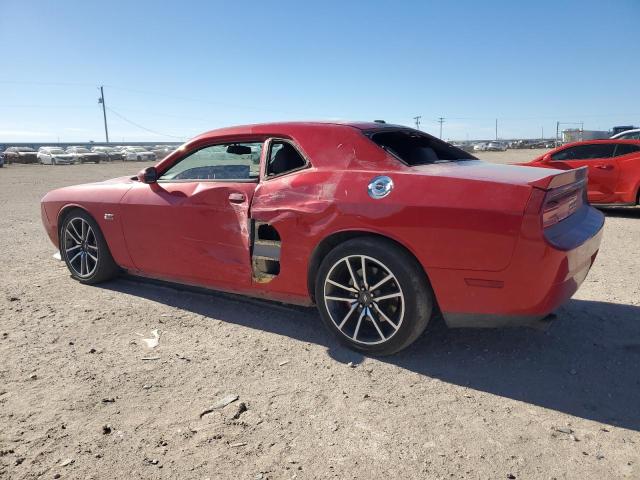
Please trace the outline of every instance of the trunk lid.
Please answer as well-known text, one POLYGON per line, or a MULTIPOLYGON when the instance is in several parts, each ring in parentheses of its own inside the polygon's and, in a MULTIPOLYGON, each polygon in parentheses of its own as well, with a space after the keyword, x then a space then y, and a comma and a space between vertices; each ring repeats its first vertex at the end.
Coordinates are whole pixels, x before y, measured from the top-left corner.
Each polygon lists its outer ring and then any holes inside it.
POLYGON ((527 185, 542 189, 554 188, 563 184, 567 184, 576 180, 574 171, 565 171, 554 169, 545 169, 534 167, 496 164, 478 160, 467 160, 419 165, 410 167, 412 173, 423 175, 430 175, 465 179, 517 185, 527 185))

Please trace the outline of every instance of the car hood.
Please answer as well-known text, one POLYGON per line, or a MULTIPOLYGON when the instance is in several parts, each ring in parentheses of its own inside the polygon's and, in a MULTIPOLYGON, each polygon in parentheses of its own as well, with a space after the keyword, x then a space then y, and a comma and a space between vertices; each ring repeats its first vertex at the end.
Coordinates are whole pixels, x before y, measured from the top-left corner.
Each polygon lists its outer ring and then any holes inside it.
POLYGON ((486 181, 497 183, 534 186, 540 188, 546 188, 554 176, 563 173, 563 170, 549 169, 542 169, 534 167, 498 164, 477 160, 446 162, 414 166, 410 168, 414 174, 438 176, 471 180, 486 181))
POLYGON ((124 195, 133 185, 134 181, 129 177, 120 177, 104 181, 77 185, 60 188, 50 191, 42 198, 42 203, 47 204, 56 204, 58 209, 70 204, 77 204, 86 206, 100 204, 118 203, 124 195))

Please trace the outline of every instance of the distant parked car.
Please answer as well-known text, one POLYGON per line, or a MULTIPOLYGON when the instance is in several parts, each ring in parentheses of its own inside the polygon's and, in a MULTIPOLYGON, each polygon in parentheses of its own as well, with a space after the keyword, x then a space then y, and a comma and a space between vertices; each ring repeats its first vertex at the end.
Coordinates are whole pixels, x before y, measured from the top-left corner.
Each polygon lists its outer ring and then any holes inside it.
POLYGON ((12 163, 21 163, 28 164, 37 163, 37 152, 33 148, 27 147, 8 147, 4 153, 5 161, 7 164, 12 163))
POLYGON ((0 168, 4 167, 4 152, 0 151, 0 168))
POLYGON ((612 136, 611 139, 620 139, 635 140, 639 140, 640 138, 640 129, 633 129, 631 130, 627 130, 612 136))
POLYGON ((105 160, 112 161, 124 161, 124 156, 121 151, 113 147, 107 146, 95 146, 90 150, 93 152, 104 153, 106 156, 105 160))
POLYGON ((506 151, 507 149, 507 144, 503 142, 495 141, 491 141, 486 144, 485 150, 488 151, 506 151))
POLYGON ((119 153, 122 157, 122 161, 137 161, 137 157, 136 153, 129 150, 127 150, 127 146, 118 145, 113 147, 115 151, 119 153))
MULTIPOLYGON (((135 155, 134 160, 141 161, 156 161, 157 157, 155 153, 149 151, 143 147, 137 146, 128 146, 124 147, 123 151, 129 153, 129 157, 131 153, 135 155)), ((131 158, 127 158, 128 161, 131 158)))
POLYGON ((107 159, 107 154, 103 152, 93 152, 88 149, 84 147, 76 146, 71 146, 66 149, 66 153, 74 155, 75 163, 84 163, 89 162, 98 163, 107 159))
POLYGON ((550 168, 558 170, 569 170, 584 167, 588 167, 588 200, 595 205, 633 205, 640 204, 640 141, 623 139, 607 139, 601 140, 580 142, 564 145, 545 154, 524 165, 538 167, 550 168))
POLYGON ((611 138, 619 138, 616 136, 621 133, 625 133, 631 130, 637 130, 640 128, 639 127, 631 125, 627 125, 625 126, 614 126, 611 130, 611 138))
POLYGON ((167 156, 174 151, 174 147, 166 145, 156 145, 156 146, 149 148, 149 151, 153 152, 156 156, 158 160, 162 160, 163 159, 167 156))
POLYGON ((486 151, 487 147, 487 143, 478 143, 473 146, 473 151, 486 151))
POLYGON ((71 164, 75 163, 75 155, 65 152, 65 150, 59 147, 40 147, 37 154, 38 162, 42 164, 52 165, 67 164, 71 164))

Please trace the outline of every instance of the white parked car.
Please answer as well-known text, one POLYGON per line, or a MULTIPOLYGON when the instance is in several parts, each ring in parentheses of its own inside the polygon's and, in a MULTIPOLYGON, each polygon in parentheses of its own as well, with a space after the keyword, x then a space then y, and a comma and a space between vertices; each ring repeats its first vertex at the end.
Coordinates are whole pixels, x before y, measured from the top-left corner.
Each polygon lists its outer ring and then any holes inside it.
POLYGON ((143 147, 137 146, 128 146, 123 148, 122 152, 126 154, 127 157, 126 160, 145 161, 156 161, 157 159, 156 154, 147 150, 143 147))
POLYGON ((485 150, 488 151, 506 151, 507 149, 507 145, 505 142, 495 141, 491 141, 486 144, 485 150))
POLYGON ((105 160, 112 161, 118 160, 123 161, 124 157, 120 150, 117 150, 116 148, 108 146, 95 146, 90 150, 93 152, 103 152, 106 156, 105 160))
POLYGON ((66 149, 66 153, 73 155, 75 159, 75 163, 81 163, 92 162, 97 164, 107 159, 107 154, 103 152, 93 152, 88 149, 84 147, 78 146, 71 146, 66 149))
POLYGON ((487 147, 487 143, 478 143, 473 146, 473 150, 476 151, 486 151, 487 147))
POLYGON ((52 165, 71 164, 75 163, 75 156, 72 154, 66 153, 65 150, 59 147, 40 147, 37 154, 37 158, 39 163, 48 165, 52 165))
POLYGON ((640 138, 640 129, 633 129, 631 130, 627 130, 612 136, 611 139, 616 139, 635 140, 639 140, 640 138))

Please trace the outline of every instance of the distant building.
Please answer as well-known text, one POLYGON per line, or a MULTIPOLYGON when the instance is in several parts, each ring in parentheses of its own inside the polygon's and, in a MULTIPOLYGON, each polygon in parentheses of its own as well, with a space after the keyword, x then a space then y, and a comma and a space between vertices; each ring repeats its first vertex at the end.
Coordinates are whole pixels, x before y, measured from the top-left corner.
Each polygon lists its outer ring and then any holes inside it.
POLYGON ((562 142, 567 143, 590 140, 603 139, 609 138, 609 132, 607 131, 583 130, 579 129, 566 129, 562 131, 562 142))

